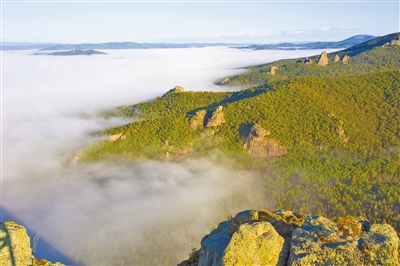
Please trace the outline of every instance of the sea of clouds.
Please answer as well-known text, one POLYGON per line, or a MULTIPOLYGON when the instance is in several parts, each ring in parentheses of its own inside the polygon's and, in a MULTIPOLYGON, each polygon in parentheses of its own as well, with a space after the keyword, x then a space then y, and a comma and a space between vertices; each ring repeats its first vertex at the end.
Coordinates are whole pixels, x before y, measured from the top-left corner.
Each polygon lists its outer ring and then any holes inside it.
POLYGON ((167 221, 168 241, 177 241, 176 246, 180 246, 172 257, 172 264, 187 258, 191 245, 198 248, 202 236, 210 230, 210 225, 244 209, 274 207, 267 202, 262 206, 256 206, 262 197, 254 184, 257 174, 248 172, 233 172, 211 162, 207 158, 180 163, 147 161, 112 163, 103 162, 70 166, 69 162, 78 150, 93 139, 89 136, 90 132, 129 122, 122 119, 105 119, 97 115, 102 109, 150 100, 178 85, 188 90, 201 91, 219 91, 225 89, 214 84, 215 80, 245 71, 241 67, 269 62, 283 58, 291 58, 315 55, 322 51, 256 51, 215 47, 209 48, 129 50, 104 50, 107 55, 77 56, 60 56, 34 55, 34 51, 2 51, 2 140, 1 191, 2 221, 15 220, 27 227, 31 237, 40 232, 36 256, 71 264, 96 264, 137 261, 141 259, 124 258, 126 252, 117 253, 120 239, 125 249, 139 250, 152 249, 153 243, 147 243, 142 232, 147 232, 167 221), (247 189, 252 196, 241 195, 240 202, 224 204, 247 189))

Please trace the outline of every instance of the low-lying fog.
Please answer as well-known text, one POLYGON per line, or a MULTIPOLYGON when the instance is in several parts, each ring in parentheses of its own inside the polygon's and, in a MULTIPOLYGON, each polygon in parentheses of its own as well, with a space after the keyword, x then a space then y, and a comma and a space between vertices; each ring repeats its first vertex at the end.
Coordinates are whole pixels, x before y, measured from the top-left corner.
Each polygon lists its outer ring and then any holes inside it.
POLYGON ((109 121, 96 116, 96 112, 104 108, 150 100, 177 85, 189 90, 216 91, 224 89, 213 84, 214 80, 244 71, 236 68, 264 63, 283 58, 290 58, 318 54, 322 51, 245 51, 223 47, 213 48, 128 50, 105 50, 106 55, 79 56, 55 56, 33 55, 33 51, 2 51, 2 221, 15 220, 27 227, 31 238, 40 231, 36 256, 71 264, 96 264, 169 263, 174 264, 187 258, 192 246, 198 248, 202 236, 207 233, 215 223, 243 209, 271 207, 267 201, 261 206, 256 206, 263 196, 252 185, 255 174, 247 172, 232 172, 205 159, 180 163, 154 162, 122 162, 118 164, 96 163, 71 167, 69 163, 77 149, 91 140, 87 133, 112 125, 121 124, 123 120, 114 119, 109 121), (232 197, 241 193, 240 202, 232 202, 232 197))

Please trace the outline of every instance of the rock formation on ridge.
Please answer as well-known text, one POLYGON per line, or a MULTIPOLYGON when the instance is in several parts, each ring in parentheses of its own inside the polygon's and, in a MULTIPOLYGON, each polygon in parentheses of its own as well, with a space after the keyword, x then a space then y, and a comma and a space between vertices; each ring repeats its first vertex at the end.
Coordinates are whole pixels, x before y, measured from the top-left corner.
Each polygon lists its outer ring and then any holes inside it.
POLYGON ((200 110, 196 112, 196 114, 192 117, 191 117, 190 121, 190 125, 192 129, 197 130, 198 128, 202 128, 205 126, 206 114, 207 114, 206 110, 200 110))
POLYGON ((254 157, 261 157, 268 158, 276 156, 286 155, 288 150, 281 146, 277 141, 273 139, 268 139, 264 137, 268 136, 271 133, 260 126, 262 125, 254 124, 250 130, 248 135, 245 140, 244 148, 247 149, 250 154, 254 157))
POLYGON ((346 64, 347 64, 349 59, 351 58, 349 57, 351 56, 345 55, 342 60, 343 63, 346 64))
POLYGON ((336 54, 334 58, 334 62, 339 62, 340 60, 340 58, 338 54, 336 54))
POLYGON ((328 57, 326 52, 324 52, 326 51, 322 52, 320 58, 318 62, 318 65, 323 66, 329 65, 328 64, 328 57))
POLYGON ((218 126, 225 122, 223 111, 222 112, 223 108, 222 106, 218 106, 216 110, 212 113, 211 117, 208 121, 206 125, 206 127, 218 126))
POLYGON ((276 74, 276 70, 279 69, 277 66, 272 66, 270 69, 269 73, 272 75, 275 75, 276 74))

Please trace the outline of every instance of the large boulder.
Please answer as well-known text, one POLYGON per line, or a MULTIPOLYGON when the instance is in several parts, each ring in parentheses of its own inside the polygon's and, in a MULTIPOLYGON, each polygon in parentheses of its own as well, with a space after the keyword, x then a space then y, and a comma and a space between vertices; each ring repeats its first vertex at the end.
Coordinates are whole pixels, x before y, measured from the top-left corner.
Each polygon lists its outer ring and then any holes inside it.
POLYGON ((301 225, 304 219, 305 215, 295 213, 287 211, 278 211, 274 212, 264 211, 246 210, 239 213, 231 220, 220 223, 217 228, 201 240, 201 247, 199 251, 199 266, 224 265, 286 265, 287 258, 289 253, 289 243, 286 239, 291 236, 293 229, 301 225))
POLYGON ((255 222, 253 223, 247 223, 240 225, 238 231, 234 233, 227 247, 224 252, 222 260, 222 265, 277 265, 278 263, 280 254, 283 248, 284 238, 280 236, 272 225, 268 222, 255 222))

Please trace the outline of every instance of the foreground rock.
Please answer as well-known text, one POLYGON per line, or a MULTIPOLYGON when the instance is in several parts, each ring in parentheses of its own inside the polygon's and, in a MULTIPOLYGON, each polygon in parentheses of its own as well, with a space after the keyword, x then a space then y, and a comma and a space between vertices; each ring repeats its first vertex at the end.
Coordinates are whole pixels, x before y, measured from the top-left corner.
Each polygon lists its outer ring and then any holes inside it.
POLYGON ((202 239, 200 250, 196 252, 190 262, 186 261, 180 265, 200 265, 204 266, 219 265, 327 265, 400 265, 398 255, 399 239, 395 230, 388 224, 377 224, 371 225, 369 221, 362 217, 355 217, 337 218, 331 220, 321 216, 306 215, 288 211, 274 211, 276 212, 248 210, 237 214, 234 219, 220 223, 216 229, 202 239))
POLYGON ((30 244, 30 239, 27 234, 26 230, 23 226, 16 222, 9 221, 0 223, 0 265, 3 266, 52 266, 60 266, 65 265, 58 262, 53 264, 45 259, 38 259, 34 257, 30 244))

